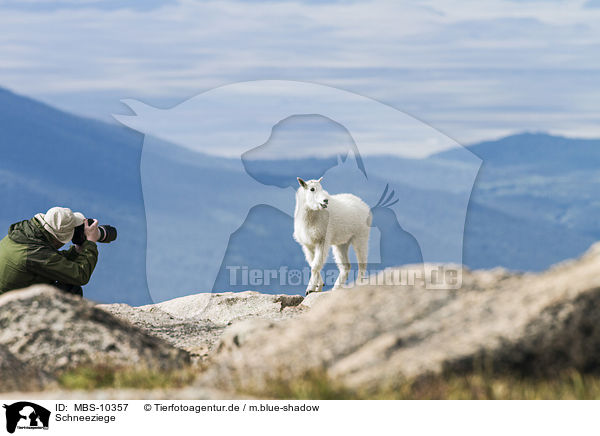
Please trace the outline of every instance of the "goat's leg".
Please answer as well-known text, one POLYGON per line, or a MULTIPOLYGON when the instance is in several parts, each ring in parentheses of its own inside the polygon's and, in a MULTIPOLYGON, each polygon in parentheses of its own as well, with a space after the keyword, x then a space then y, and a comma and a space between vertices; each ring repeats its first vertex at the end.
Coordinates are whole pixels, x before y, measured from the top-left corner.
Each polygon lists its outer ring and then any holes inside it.
POLYGON ((321 271, 323 267, 329 247, 329 245, 323 243, 321 244, 317 244, 314 249, 314 254, 313 261, 311 264, 311 276, 306 292, 307 295, 312 292, 318 291, 322 290, 323 284, 323 279, 321 275, 321 271))
POLYGON ((361 284, 365 278, 365 274, 367 265, 368 253, 368 243, 369 235, 368 230, 365 235, 361 235, 357 237, 353 238, 352 244, 357 257, 358 267, 358 273, 356 283, 361 284))
POLYGON ((333 287, 333 291, 334 290, 338 289, 346 283, 348 276, 351 267, 348 255, 349 243, 336 246, 332 246, 332 250, 334 255, 335 260, 339 270, 339 275, 333 287))
MULTIPOLYGON (((304 246, 303 244, 302 248, 304 252, 306 260, 311 268, 311 279, 312 277, 312 265, 314 260, 315 254, 315 247, 313 246, 304 246)), ((321 279, 320 282, 321 282, 317 287, 317 291, 321 291, 323 286, 322 282, 322 278, 320 275, 321 279)), ((306 290, 306 294, 307 294, 314 291, 314 289, 310 289, 310 284, 309 286, 306 290)))
POLYGON ((302 245, 302 248, 309 266, 312 265, 313 260, 315 255, 314 248, 313 246, 302 245))

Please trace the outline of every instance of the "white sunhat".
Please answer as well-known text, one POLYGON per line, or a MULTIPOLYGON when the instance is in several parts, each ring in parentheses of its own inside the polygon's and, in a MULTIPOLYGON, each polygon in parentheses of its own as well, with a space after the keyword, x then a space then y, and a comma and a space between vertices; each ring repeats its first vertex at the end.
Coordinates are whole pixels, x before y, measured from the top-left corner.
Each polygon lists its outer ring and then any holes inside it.
POLYGON ((71 209, 62 207, 53 207, 46 212, 46 214, 40 213, 35 216, 45 229, 55 237, 59 241, 64 244, 68 243, 73 238, 75 226, 76 227, 84 223, 85 217, 81 212, 72 212, 71 209))

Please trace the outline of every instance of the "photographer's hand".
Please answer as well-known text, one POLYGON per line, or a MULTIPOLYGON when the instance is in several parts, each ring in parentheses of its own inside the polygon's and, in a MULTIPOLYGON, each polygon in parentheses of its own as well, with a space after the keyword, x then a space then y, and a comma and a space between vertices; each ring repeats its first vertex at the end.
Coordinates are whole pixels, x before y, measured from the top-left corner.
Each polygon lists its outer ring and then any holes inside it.
POLYGON ((87 240, 94 242, 98 241, 101 235, 99 230, 98 227, 98 220, 94 220, 92 224, 88 225, 87 219, 85 222, 84 230, 87 240))

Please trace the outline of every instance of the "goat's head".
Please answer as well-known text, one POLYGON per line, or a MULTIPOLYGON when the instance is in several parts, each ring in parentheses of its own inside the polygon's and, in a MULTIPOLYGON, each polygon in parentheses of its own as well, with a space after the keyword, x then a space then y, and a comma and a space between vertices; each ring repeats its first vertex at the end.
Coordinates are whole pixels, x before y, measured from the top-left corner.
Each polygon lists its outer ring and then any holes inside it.
POLYGON ((322 188, 321 184, 322 176, 321 179, 305 181, 301 178, 297 178, 300 187, 298 190, 298 195, 302 202, 309 209, 314 210, 327 209, 329 202, 329 193, 322 188))

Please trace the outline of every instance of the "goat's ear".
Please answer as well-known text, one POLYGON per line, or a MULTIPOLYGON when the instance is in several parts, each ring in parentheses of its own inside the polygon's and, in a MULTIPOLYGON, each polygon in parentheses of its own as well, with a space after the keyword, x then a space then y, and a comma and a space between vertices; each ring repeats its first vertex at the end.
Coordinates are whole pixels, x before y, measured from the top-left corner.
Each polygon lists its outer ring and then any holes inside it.
POLYGON ((306 182, 302 179, 298 177, 297 179, 301 187, 302 186, 303 188, 307 188, 307 186, 306 182))
POLYGON ((316 181, 320 183, 322 181, 323 177, 320 178, 316 181))

